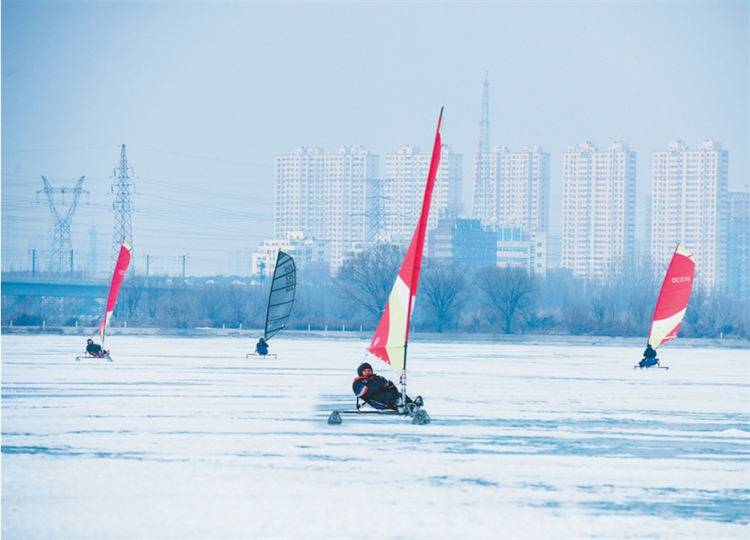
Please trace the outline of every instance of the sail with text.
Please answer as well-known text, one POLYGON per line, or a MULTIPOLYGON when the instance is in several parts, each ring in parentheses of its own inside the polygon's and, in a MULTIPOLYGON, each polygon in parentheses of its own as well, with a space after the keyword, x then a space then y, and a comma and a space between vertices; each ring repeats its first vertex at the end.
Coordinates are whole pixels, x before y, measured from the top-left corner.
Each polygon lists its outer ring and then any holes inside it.
POLYGON ((389 364, 396 370, 402 372, 402 384, 405 377, 406 361, 406 352, 410 320, 419 280, 431 201, 442 149, 441 136, 442 110, 441 109, 425 188, 421 213, 414 233, 371 344, 367 351, 389 364))
POLYGON ((106 328, 109 324, 114 310, 122 283, 127 271, 131 258, 131 247, 126 240, 123 240, 115 267, 107 301, 105 315, 98 330, 101 337, 102 342, 104 342, 106 328))
POLYGON ((649 334, 648 343, 655 349, 664 343, 677 337, 678 331, 685 314, 689 301, 694 279, 695 264, 692 253, 678 244, 665 276, 655 309, 649 334))
POLYGON ((269 297, 264 338, 267 341, 285 327, 287 321, 291 313, 295 297, 296 283, 296 266, 293 257, 279 250, 274 271, 269 297))

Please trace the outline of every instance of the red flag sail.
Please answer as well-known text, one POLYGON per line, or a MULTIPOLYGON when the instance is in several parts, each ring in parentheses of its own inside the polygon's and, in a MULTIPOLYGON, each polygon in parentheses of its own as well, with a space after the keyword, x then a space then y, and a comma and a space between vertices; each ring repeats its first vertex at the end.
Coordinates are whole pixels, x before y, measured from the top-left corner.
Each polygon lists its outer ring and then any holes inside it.
POLYGON ((431 200, 442 149, 441 136, 442 110, 441 108, 425 189, 421 213, 413 236, 382 316, 368 351, 392 366, 395 370, 404 371, 406 360, 406 345, 408 341, 408 332, 413 303, 417 290, 423 255, 423 250, 430 208, 431 200))
POLYGON ((107 301, 105 316, 99 328, 100 335, 103 343, 105 336, 105 332, 106 328, 109 324, 111 318, 115 307, 122 282, 124 278, 131 259, 131 247, 126 240, 123 240, 119 255, 116 263, 114 272, 107 301))
POLYGON ((652 321, 648 342, 652 347, 656 348, 666 342, 677 337, 678 331, 685 314, 689 301, 693 284, 695 264, 691 252, 678 245, 668 268, 656 305, 652 321))

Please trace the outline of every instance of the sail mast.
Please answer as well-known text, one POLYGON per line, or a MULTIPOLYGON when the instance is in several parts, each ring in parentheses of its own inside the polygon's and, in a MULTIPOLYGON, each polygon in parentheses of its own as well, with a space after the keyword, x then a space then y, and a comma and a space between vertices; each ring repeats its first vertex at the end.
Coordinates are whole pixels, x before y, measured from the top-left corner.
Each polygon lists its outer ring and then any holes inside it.
POLYGON ((432 195, 439 165, 442 147, 440 130, 442 121, 443 108, 441 108, 428 174, 420 217, 412 242, 415 246, 415 251, 414 264, 410 289, 411 293, 409 297, 407 323, 404 344, 404 355, 402 371, 406 371, 406 358, 410 321, 414 302, 417 292, 423 256, 423 251, 429 217, 432 195))
POLYGON ((376 331, 368 351, 390 365, 395 369, 402 372, 402 388, 405 387, 406 348, 407 348, 410 319, 419 279, 431 200, 440 159, 442 145, 441 140, 442 108, 441 109, 425 189, 420 217, 409 246, 376 331))

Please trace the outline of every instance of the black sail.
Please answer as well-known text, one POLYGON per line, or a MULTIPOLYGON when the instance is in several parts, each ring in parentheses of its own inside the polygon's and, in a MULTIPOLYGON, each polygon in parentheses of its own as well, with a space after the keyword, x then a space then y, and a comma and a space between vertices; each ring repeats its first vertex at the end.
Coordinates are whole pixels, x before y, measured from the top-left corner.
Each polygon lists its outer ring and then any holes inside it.
POLYGON ((295 295, 296 285, 296 268, 293 257, 279 250, 274 271, 268 305, 264 338, 268 340, 285 327, 287 321, 291 313, 295 295))

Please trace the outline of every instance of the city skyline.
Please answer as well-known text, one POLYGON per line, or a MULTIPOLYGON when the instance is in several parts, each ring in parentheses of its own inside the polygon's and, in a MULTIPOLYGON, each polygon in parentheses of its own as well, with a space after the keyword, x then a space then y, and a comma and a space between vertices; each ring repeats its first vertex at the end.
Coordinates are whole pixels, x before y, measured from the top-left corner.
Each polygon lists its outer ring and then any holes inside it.
POLYGON ((121 144, 126 144, 136 192, 133 197, 134 267, 143 273, 148 256, 152 270, 178 274, 186 256, 188 275, 231 273, 249 265, 249 254, 273 232, 274 157, 302 145, 318 145, 329 151, 344 145, 360 145, 384 156, 406 145, 428 148, 435 115, 445 105, 444 142, 463 159, 464 205, 471 205, 472 161, 480 136, 482 82, 489 73, 490 144, 516 150, 532 144, 551 154, 551 234, 561 233, 562 154, 568 146, 589 140, 603 147, 622 139, 638 154, 638 238, 645 238, 644 210, 651 177, 650 156, 678 138, 694 149, 711 138, 729 152, 729 190, 746 192, 748 155, 748 7, 746 2, 671 4, 616 3, 474 4, 295 4, 295 9, 260 3, 65 3, 61 4, 2 2, 2 185, 3 269, 28 267, 32 250, 52 237, 53 221, 45 202, 35 203, 43 174, 54 187, 71 186, 83 175, 89 205, 82 196, 71 228, 78 261, 91 260, 89 246, 95 228, 100 265, 108 256, 114 222, 112 187, 121 144), (529 29, 539 38, 528 42, 529 29))

